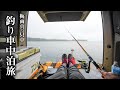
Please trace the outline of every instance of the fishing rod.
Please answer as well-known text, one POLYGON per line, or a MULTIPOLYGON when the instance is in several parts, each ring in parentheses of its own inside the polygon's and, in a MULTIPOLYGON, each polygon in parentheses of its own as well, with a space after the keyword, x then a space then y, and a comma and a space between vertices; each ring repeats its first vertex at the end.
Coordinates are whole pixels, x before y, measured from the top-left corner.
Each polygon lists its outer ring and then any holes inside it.
POLYGON ((101 74, 102 72, 102 70, 99 66, 93 59, 86 51, 78 41, 68 30, 67 28, 66 28, 68 32, 75 40, 85 53, 88 57, 90 59, 89 63, 88 68, 86 71, 88 74, 90 70, 90 63, 92 62, 99 71, 101 74))

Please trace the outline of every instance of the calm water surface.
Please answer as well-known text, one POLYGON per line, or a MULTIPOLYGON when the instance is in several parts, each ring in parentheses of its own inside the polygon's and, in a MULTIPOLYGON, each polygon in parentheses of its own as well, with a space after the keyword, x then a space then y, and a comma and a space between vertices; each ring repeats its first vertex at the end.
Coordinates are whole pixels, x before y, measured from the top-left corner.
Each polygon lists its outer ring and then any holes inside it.
MULTIPOLYGON (((78 60, 82 60, 80 59, 89 60, 85 53, 83 51, 77 43, 76 41, 28 41, 27 43, 28 47, 39 47, 41 52, 41 63, 44 63, 46 61, 51 61, 55 62, 57 61, 61 61, 61 58, 62 54, 66 53, 67 54, 71 53, 71 49, 75 49, 74 50, 73 54, 77 61, 78 60)), ((101 63, 102 63, 103 55, 103 42, 101 41, 97 42, 99 41, 79 41, 80 43, 89 54, 96 62, 101 63)))

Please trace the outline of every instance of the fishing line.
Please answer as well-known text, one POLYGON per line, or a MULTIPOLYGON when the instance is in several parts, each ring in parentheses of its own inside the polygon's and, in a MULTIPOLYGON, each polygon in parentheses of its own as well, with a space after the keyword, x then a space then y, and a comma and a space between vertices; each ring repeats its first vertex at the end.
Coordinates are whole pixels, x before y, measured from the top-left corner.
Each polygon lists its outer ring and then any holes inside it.
MULTIPOLYGON (((88 57, 90 59, 89 64, 89 66, 91 61, 99 71, 101 74, 102 72, 102 70, 99 66, 93 59, 86 51, 81 45, 75 37, 69 32, 68 28, 64 27, 67 28, 64 30, 68 30, 67 31, 74 39, 82 49, 88 57)), ((91 71, 90 70, 90 67, 89 67, 87 72, 91 71)))

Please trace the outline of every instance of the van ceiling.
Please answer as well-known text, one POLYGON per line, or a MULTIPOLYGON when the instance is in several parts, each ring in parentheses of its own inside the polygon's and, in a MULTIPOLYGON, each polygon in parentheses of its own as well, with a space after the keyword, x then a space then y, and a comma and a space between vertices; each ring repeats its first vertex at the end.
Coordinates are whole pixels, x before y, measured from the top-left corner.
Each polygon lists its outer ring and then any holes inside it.
POLYGON ((67 21, 85 21, 85 20, 89 14, 91 12, 89 11, 37 11, 40 17, 41 17, 44 22, 54 22, 67 21))

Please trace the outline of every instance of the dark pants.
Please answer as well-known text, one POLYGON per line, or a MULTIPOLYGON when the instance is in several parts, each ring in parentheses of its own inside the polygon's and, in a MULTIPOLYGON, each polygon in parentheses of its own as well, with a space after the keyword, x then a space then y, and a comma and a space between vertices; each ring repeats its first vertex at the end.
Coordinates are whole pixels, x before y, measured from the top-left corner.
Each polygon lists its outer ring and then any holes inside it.
POLYGON ((46 79, 85 79, 83 75, 81 74, 79 70, 76 66, 72 66, 67 68, 67 67, 63 65, 59 68, 58 69, 56 72, 56 73, 46 79))

